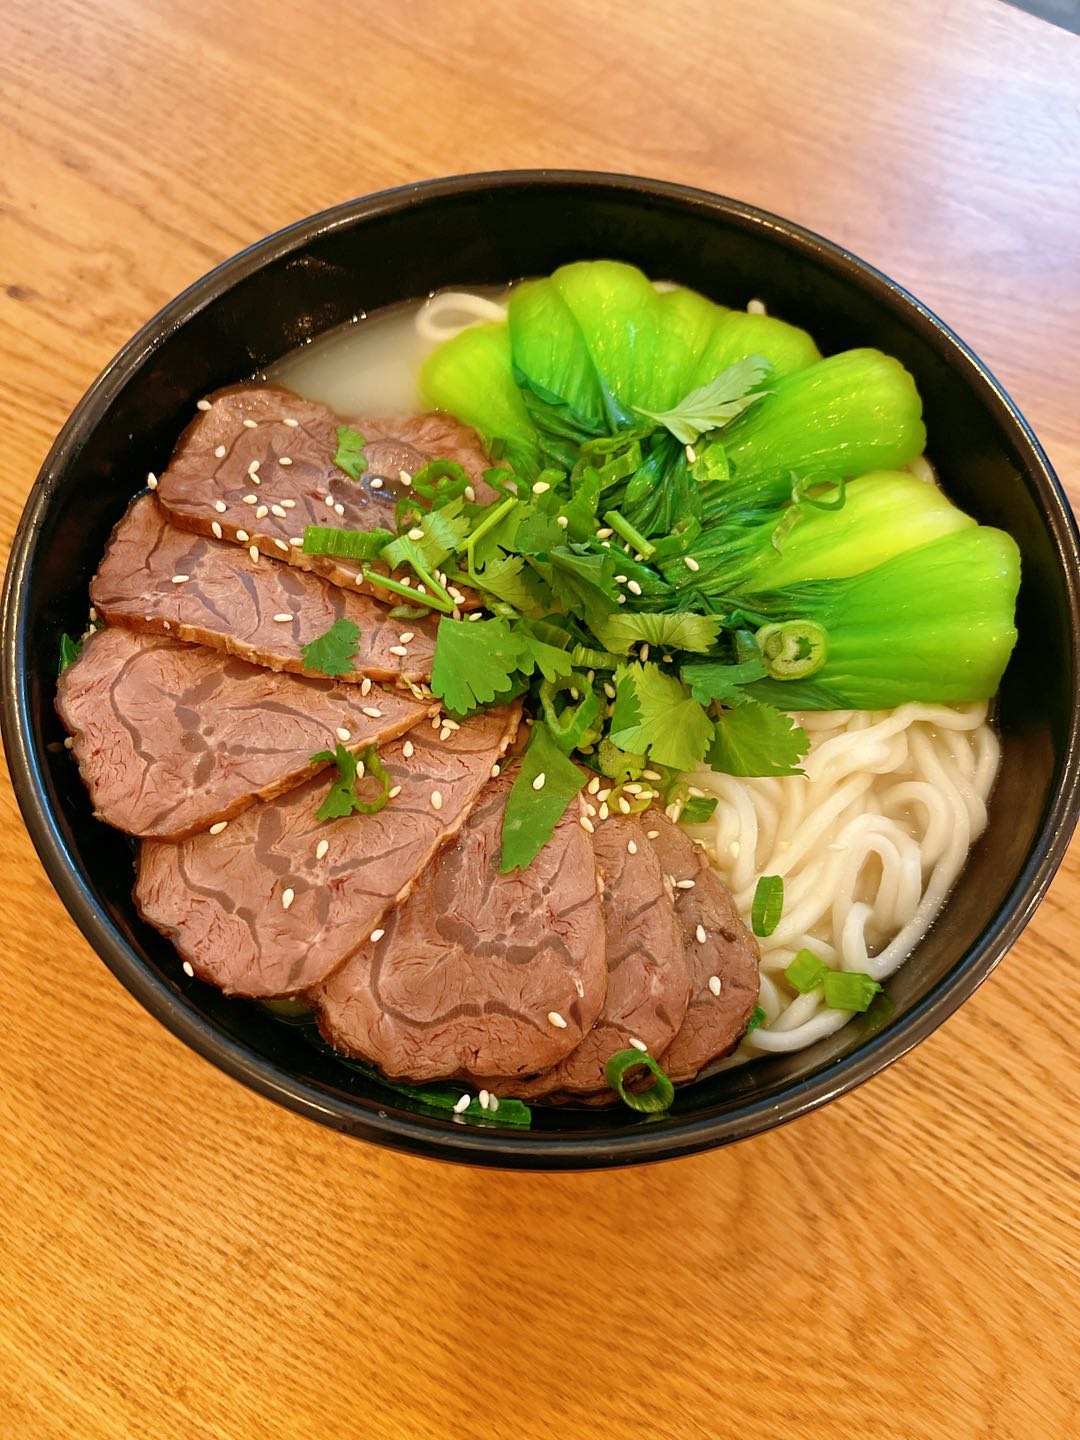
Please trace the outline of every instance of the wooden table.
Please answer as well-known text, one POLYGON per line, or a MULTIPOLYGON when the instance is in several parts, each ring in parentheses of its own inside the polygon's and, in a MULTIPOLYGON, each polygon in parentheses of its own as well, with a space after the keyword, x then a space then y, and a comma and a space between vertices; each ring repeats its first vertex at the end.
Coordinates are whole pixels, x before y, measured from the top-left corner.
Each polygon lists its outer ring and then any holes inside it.
MULTIPOLYGON (((1077 851, 1014 953, 957 1018, 879 1080, 798 1124, 720 1153, 640 1171, 585 1176, 494 1175, 398 1158, 319 1129, 229 1082, 151 1021, 90 952, 47 885, 6 789, 0 799, 5 1030, 0 1050, 0 1432, 6 1437, 365 1437, 718 1437, 1063 1437, 1077 1433, 1069 1178, 1071 1051, 1075 1051, 1077 851)), ((998 3, 802 3, 734 7, 697 0, 640 7, 599 0, 523 5, 324 1, 318 26, 281 0, 7 0, 0 15, 0 425, 0 529, 5 547, 49 441, 98 369, 151 311, 217 261, 268 231, 348 196, 429 175, 529 164, 618 169, 691 182, 778 210, 852 247, 925 298, 989 361, 1031 420, 1075 498, 1079 494, 1080 42, 998 3)))

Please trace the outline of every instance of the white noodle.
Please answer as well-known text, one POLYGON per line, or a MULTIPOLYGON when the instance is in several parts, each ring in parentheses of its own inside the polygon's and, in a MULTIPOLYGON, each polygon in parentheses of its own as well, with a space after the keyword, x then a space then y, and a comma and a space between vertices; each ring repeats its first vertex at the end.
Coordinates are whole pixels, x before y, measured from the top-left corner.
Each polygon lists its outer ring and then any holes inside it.
POLYGON ((434 345, 450 339, 463 330, 480 323, 506 321, 507 307, 481 295, 462 291, 443 291, 432 297, 417 310, 415 321, 417 331, 421 338, 434 345))
POLYGON ((757 881, 762 874, 779 874, 785 881, 784 914, 772 935, 761 940, 761 1006, 767 1019, 744 1040, 728 1065, 764 1052, 797 1050, 841 1028, 852 1016, 826 1006, 820 989, 804 997, 793 993, 782 971, 801 948, 809 948, 832 968, 864 972, 881 981, 895 971, 930 927, 960 873, 970 847, 986 825, 986 805, 997 771, 1001 751, 983 704, 958 707, 911 704, 886 712, 821 712, 794 716, 812 739, 803 777, 743 779, 702 771, 690 781, 719 800, 711 822, 695 830, 733 894, 740 912, 748 922, 757 881))

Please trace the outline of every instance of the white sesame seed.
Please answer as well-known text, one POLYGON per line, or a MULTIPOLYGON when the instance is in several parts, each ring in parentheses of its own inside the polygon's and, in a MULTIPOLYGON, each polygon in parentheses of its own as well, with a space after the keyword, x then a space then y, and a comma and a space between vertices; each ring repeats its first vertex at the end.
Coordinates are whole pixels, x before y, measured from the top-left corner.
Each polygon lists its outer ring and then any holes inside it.
POLYGON ((378 942, 384 935, 386 931, 382 928, 377 928, 370 934, 370 941, 374 943, 378 942))
POLYGON ((403 754, 405 758, 411 758, 414 753, 414 746, 412 740, 406 740, 403 745, 403 754))
POLYGON ((699 562, 693 556, 684 556, 684 563, 689 570, 696 572, 700 570, 699 562))
POLYGON ((642 770, 642 777, 647 780, 654 781, 658 781, 662 779, 661 773, 651 769, 642 770))
POLYGON ((434 714, 431 719, 431 728, 437 730, 441 728, 441 716, 438 714, 434 714))
POLYGON ((285 553, 288 553, 290 547, 287 542, 284 541, 279 538, 274 538, 274 546, 285 553))
POLYGON ((532 782, 532 788, 536 791, 541 790, 544 786, 546 780, 546 776, 545 772, 540 772, 534 779, 532 782))
POLYGON ((296 419, 291 417, 287 417, 282 420, 284 425, 290 428, 297 428, 300 422, 296 419))
POLYGON ((287 513, 281 505, 275 503, 270 506, 270 512, 277 517, 282 519, 286 518, 287 513))
POLYGON ((600 780, 599 776, 593 776, 588 783, 587 788, 587 792, 592 795, 596 795, 600 787, 600 780))
POLYGON ((436 811, 441 810, 443 802, 443 798, 440 792, 436 790, 431 793, 430 800, 431 805, 436 811))
POLYGON ((496 778, 501 772, 501 768, 498 763, 494 763, 491 768, 490 772, 491 778, 496 778))
POLYGON ((463 1093, 455 1103, 453 1109, 455 1113, 460 1114, 466 1110, 471 1102, 471 1098, 469 1094, 463 1093))
POLYGON ((707 939, 707 933, 703 925, 698 924, 695 932, 696 938, 699 943, 705 943, 707 939))
POLYGON ((163 626, 166 631, 171 631, 171 624, 167 619, 162 621, 163 626))
POLYGON ((567 1021, 557 1012, 553 1011, 548 1013, 547 1018, 548 1022, 556 1028, 563 1029, 567 1028, 567 1021))
POLYGON ((556 523, 562 528, 567 528, 569 523, 567 515, 556 515, 556 523))
POLYGON ((660 832, 654 829, 646 832, 647 839, 653 839, 658 838, 660 832))
POLYGON ((288 511, 296 507, 296 501, 292 499, 286 499, 281 501, 282 506, 288 511))
POLYGON ((402 484, 407 487, 412 484, 412 477, 410 473, 403 469, 399 471, 399 479, 402 484))
POLYGON ((416 541, 420 540, 424 538, 424 532, 422 528, 418 527, 414 527, 407 532, 407 538, 416 541))
POLYGON ((585 993, 585 987, 580 977, 575 977, 574 983, 579 998, 583 998, 585 993))
POLYGON ((361 683, 361 696, 366 697, 370 692, 372 688, 372 680, 366 676, 361 683))
POLYGON ((303 537, 295 536, 289 538, 289 545, 298 548, 302 548, 304 543, 303 537))
POLYGON ((392 799, 401 793, 402 787, 401 785, 394 785, 388 792, 388 799, 392 799))
POLYGON ((272 617, 274 622, 283 623, 291 622, 294 618, 293 614, 286 612, 281 612, 276 614, 272 617))
POLYGON ((401 657, 407 656, 408 652, 405 646, 399 645, 389 647, 388 653, 401 657))
POLYGON ((629 1041, 630 1045, 636 1049, 644 1053, 647 1053, 649 1047, 643 1041, 632 1036, 629 1041))
POLYGON ((253 506, 258 503, 258 499, 257 495, 253 493, 250 493, 242 497, 242 503, 243 503, 253 506))
POLYGON ((610 812, 608 804, 605 802, 600 803, 598 818, 602 821, 608 820, 610 812))
POLYGON ((611 700, 615 699, 617 693, 615 687, 609 682, 605 682, 603 688, 605 695, 611 700))
POLYGON ((629 580, 627 583, 628 590, 635 596, 640 596, 642 592, 640 584, 635 580, 629 580))
POLYGON ((381 718, 382 712, 378 707, 372 706, 363 707, 363 713, 371 718, 381 718))
POLYGON ((227 512, 227 505, 222 500, 217 500, 215 503, 215 509, 218 513, 223 514, 227 512))
POLYGON ((209 833, 212 835, 217 835, 224 831, 228 822, 224 820, 222 820, 209 827, 209 833))
POLYGON ((463 494, 467 502, 474 503, 476 499, 475 488, 469 483, 465 488, 463 494))
POLYGON ((675 882, 676 888, 683 890, 688 890, 695 887, 695 881, 691 879, 683 879, 675 882))
POLYGON ((248 473, 253 479, 261 467, 261 461, 256 458, 251 461, 248 466, 248 473))
POLYGON ((293 463, 291 457, 285 456, 280 456, 278 459, 278 463, 282 466, 289 466, 293 463))
POLYGON ((342 726, 336 728, 336 734, 339 740, 346 744, 351 738, 351 731, 342 726))
POLYGON ((595 833, 595 827, 591 819, 586 816, 581 816, 579 819, 579 824, 587 833, 591 834, 595 833))
POLYGON ((597 798, 601 803, 608 800, 611 794, 611 788, 610 787, 597 791, 597 798))
POLYGON ((190 962, 184 960, 182 967, 185 974, 190 978, 194 978, 194 970, 190 962))
POLYGON ((211 403, 205 399, 200 399, 197 403, 197 408, 201 411, 209 411, 211 408, 211 403))
POLYGON ((544 481, 536 481, 532 487, 532 493, 539 495, 546 493, 551 488, 549 483, 544 481))
POLYGON ((249 535, 247 531, 243 529, 237 529, 236 534, 236 538, 240 543, 245 544, 249 542, 249 535))
POLYGON ((223 538, 223 533, 222 528, 219 522, 215 521, 211 524, 211 529, 213 536, 219 540, 223 538))
POLYGON ((414 632, 408 631, 399 635, 398 639, 401 645, 408 645, 414 638, 414 632))
POLYGON ((629 814, 631 811, 631 805, 624 797, 620 796, 618 800, 618 804, 620 811, 624 814, 629 814))
POLYGON ((226 448, 224 444, 219 444, 214 451, 215 458, 224 458, 226 454, 226 448))
POLYGON ((636 855, 638 848, 634 840, 630 840, 627 844, 627 850, 629 854, 636 855))
POLYGON ((260 558, 260 553, 257 544, 252 544, 249 548, 249 555, 253 562, 258 562, 260 558))
POLYGON ((316 860, 322 860, 327 854, 329 847, 329 843, 327 839, 323 839, 318 842, 315 853, 316 860))
POLYGON ((150 490, 155 490, 158 486, 158 480, 156 476, 153 472, 149 472, 147 478, 147 485, 150 490))
POLYGON ((294 899, 294 892, 292 888, 287 888, 283 891, 282 898, 282 905, 283 909, 288 910, 294 899))
POLYGON ((626 584, 628 577, 624 574, 618 574, 614 577, 615 583, 622 584, 626 584))
POLYGON ((336 503, 333 507, 336 514, 340 517, 344 517, 344 506, 340 503, 336 503))
POLYGON ((323 497, 325 505, 332 510, 334 509, 334 503, 332 496, 329 494, 323 497))
POLYGON ((614 532, 611 528, 605 527, 597 530, 597 539, 605 540, 611 537, 614 532))
POLYGON ((640 662, 644 663, 647 662, 650 654, 650 648, 647 643, 643 643, 640 648, 639 653, 640 662))
POLYGON ((714 975, 708 979, 708 988, 713 995, 718 997, 721 993, 722 987, 722 982, 718 976, 714 975))
POLYGON ((268 506, 264 504, 259 504, 255 512, 255 519, 263 519, 269 512, 268 506))
POLYGON ((446 741, 450 736, 452 731, 445 725, 440 728, 439 737, 440 741, 446 741))
POLYGON ((376 490, 383 488, 383 480, 377 477, 375 477, 370 480, 369 484, 371 489, 376 490))
POLYGON ((191 578, 185 574, 176 574, 171 577, 171 582, 175 585, 186 583, 191 578))
POLYGON ((685 452, 688 462, 692 464, 696 462, 696 452, 691 444, 687 444, 685 448, 685 452))
POLYGON ((586 809, 587 813, 590 818, 595 818, 597 814, 597 807, 589 802, 586 802, 586 809))

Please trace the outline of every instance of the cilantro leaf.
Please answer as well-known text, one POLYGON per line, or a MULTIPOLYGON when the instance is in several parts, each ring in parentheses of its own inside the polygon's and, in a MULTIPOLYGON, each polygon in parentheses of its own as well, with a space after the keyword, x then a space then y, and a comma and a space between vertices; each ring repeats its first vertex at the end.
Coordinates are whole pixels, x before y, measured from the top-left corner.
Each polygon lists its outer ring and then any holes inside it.
POLYGON ((68 633, 63 633, 60 638, 58 666, 57 675, 61 674, 78 659, 84 643, 83 639, 75 640, 68 633))
POLYGON ((519 770, 507 798, 502 827, 501 873, 526 867, 549 841, 558 822, 586 781, 586 775, 559 749, 546 724, 535 720, 519 770), (542 774, 543 782, 540 789, 534 788, 534 783, 542 774))
POLYGON ((365 437, 351 427, 342 425, 336 428, 337 448, 333 461, 334 465, 355 481, 359 481, 361 475, 367 468, 367 462, 364 453, 365 437))
POLYGON ((725 664, 713 661, 691 662, 681 667, 681 679, 690 686, 693 697, 704 705, 715 700, 727 704, 744 703, 747 698, 743 694, 741 687, 763 678, 766 672, 763 662, 759 659, 753 658, 734 664, 725 664))
POLYGON ((519 611, 528 614, 536 611, 538 602, 530 588, 531 571, 525 570, 525 560, 519 556, 504 556, 500 559, 492 559, 478 572, 474 572, 470 578, 476 586, 519 611))
POLYGON ((724 369, 709 383, 690 392, 672 410, 661 412, 639 411, 667 428, 682 445, 691 445, 705 432, 717 429, 729 423, 766 393, 755 388, 764 380, 771 367, 762 357, 753 355, 742 358, 724 369))
POLYGON ((712 818, 718 804, 717 798, 712 796, 691 796, 686 801, 682 808, 679 818, 682 823, 690 825, 703 824, 712 818))
POLYGON ((570 651, 541 640, 528 624, 517 625, 515 633, 522 647, 522 657, 519 668, 531 672, 534 668, 539 670, 545 680, 552 682, 569 676, 573 669, 573 659, 570 651))
POLYGON ((718 772, 739 776, 783 776, 804 774, 798 763, 810 748, 806 732, 797 727, 787 714, 759 701, 747 699, 736 708, 724 710, 716 721, 714 737, 708 753, 709 765, 718 772))
POLYGON ((701 706, 678 679, 662 672, 659 666, 650 663, 624 666, 616 673, 617 693, 612 716, 610 738, 615 745, 634 753, 648 753, 656 762, 680 771, 691 771, 700 765, 713 734, 713 724, 701 706))
POLYGON ((357 754, 349 751, 339 742, 333 751, 321 751, 311 757, 311 763, 337 764, 338 774, 316 814, 316 819, 321 821, 333 818, 343 818, 354 812, 371 815, 379 812, 388 802, 391 785, 390 777, 380 761, 376 747, 371 745, 357 754), (379 782, 380 790, 371 798, 361 798, 357 793, 357 780, 367 775, 379 782))
POLYGON ((351 673, 361 633, 360 628, 351 620, 340 618, 325 633, 309 643, 300 645, 304 667, 331 676, 351 673))
POLYGON ((393 569, 405 564, 411 564, 414 569, 432 571, 441 566, 464 539, 469 529, 469 522, 460 513, 463 503, 456 499, 440 509, 424 513, 414 525, 410 525, 406 533, 391 541, 382 551, 382 557, 393 569))
POLYGON ((589 626, 593 629, 617 608, 619 592, 614 580, 615 558, 609 551, 602 554, 580 551, 564 547, 550 553, 547 566, 540 570, 551 588, 555 604, 569 615, 581 614, 589 626))
POLYGON ((527 652, 527 645, 506 620, 494 619, 472 623, 445 619, 438 626, 432 669, 431 689, 456 714, 467 714, 479 706, 490 704, 511 686, 511 681, 527 652))
POLYGON ((596 635, 607 650, 625 654, 636 642, 645 642, 653 646, 706 654, 715 645, 722 623, 719 618, 686 612, 676 613, 621 612, 607 616, 599 627, 594 627, 596 635))

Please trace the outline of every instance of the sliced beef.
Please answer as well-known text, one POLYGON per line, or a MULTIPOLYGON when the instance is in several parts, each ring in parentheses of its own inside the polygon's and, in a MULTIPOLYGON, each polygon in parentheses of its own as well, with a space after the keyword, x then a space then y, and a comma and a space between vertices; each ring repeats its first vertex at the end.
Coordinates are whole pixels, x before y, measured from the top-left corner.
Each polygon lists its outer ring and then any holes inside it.
POLYGON ((566 1058, 539 1077, 522 1082, 492 1081, 488 1088, 501 1095, 514 1095, 527 1100, 560 1091, 564 1096, 590 1094, 607 1089, 603 1068, 612 1055, 639 1041, 656 1059, 661 1057, 683 1023, 692 990, 681 930, 675 918, 675 906, 656 855, 637 818, 616 816, 597 827, 593 840, 594 856, 604 882, 603 901, 608 979, 605 1003, 596 1024, 566 1058))
POLYGON ((385 748, 380 758, 399 793, 378 813, 319 822, 314 816, 328 789, 326 776, 316 778, 278 798, 252 806, 217 835, 202 834, 176 845, 148 840, 139 849, 135 898, 142 917, 168 935, 197 974, 229 992, 252 996, 289 995, 319 984, 367 939, 391 904, 405 895, 439 848, 456 834, 517 727, 521 710, 513 705, 465 721, 443 741, 427 723, 385 748))
POLYGON ((225 539, 326 576, 337 584, 368 589, 358 561, 305 554, 301 548, 305 525, 394 530, 396 501, 410 493, 400 474, 412 475, 432 458, 454 459, 469 472, 478 501, 495 498, 481 476, 489 463, 474 432, 443 415, 356 420, 355 427, 365 436, 367 467, 356 482, 334 464, 340 420, 328 408, 277 388, 248 386, 220 390, 181 437, 156 493, 179 525, 208 535, 216 523, 225 539))
POLYGON ((57 710, 73 737, 73 751, 99 819, 137 836, 179 839, 239 814, 258 797, 268 798, 290 788, 324 767, 311 764, 311 756, 342 743, 350 750, 387 743, 418 723, 433 707, 404 694, 374 689, 364 698, 358 686, 271 672, 207 649, 111 627, 94 633, 58 682, 57 710))
POLYGON ((684 1023, 666 1051, 661 1064, 674 1083, 692 1080, 707 1064, 731 1051, 745 1030, 759 995, 758 946, 740 919, 731 894, 710 865, 704 852, 660 812, 650 810, 645 817, 656 855, 672 889, 692 983, 691 996, 684 1023), (681 888, 678 882, 693 882, 681 888))
POLYGON ((115 528, 91 588, 91 602, 108 623, 201 643, 275 670, 304 672, 301 646, 323 635, 339 618, 354 621, 361 633, 353 668, 343 680, 426 679, 430 674, 435 635, 434 620, 391 621, 385 608, 369 596, 350 593, 316 575, 285 566, 254 561, 244 549, 179 528, 151 495, 138 497, 115 528))
POLYGON ((580 1043, 601 1010, 606 986, 603 916, 591 846, 573 804, 556 827, 553 838, 526 869, 500 875, 501 827, 511 775, 492 781, 457 838, 420 879, 408 902, 383 920, 384 933, 368 942, 316 993, 322 1034, 338 1049, 367 1058, 391 1078, 425 1079, 525 1074, 554 1064, 580 1043))

